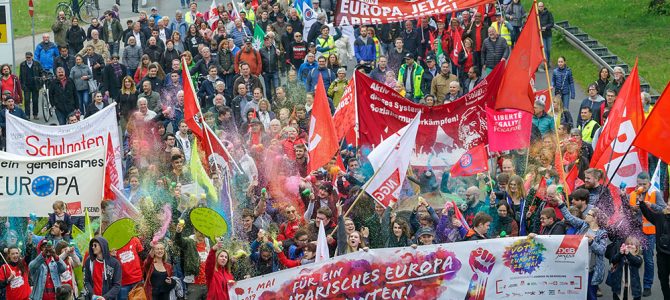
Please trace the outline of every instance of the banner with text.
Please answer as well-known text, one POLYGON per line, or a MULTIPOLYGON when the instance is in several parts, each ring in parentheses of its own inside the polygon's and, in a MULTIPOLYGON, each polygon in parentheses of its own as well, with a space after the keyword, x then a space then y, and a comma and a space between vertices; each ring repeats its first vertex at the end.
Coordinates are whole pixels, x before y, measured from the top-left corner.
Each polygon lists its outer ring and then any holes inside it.
POLYGON ((106 146, 107 136, 111 134, 114 151, 115 163, 119 177, 119 188, 122 188, 123 178, 121 145, 116 114, 116 104, 113 103, 90 117, 74 124, 59 126, 53 126, 38 124, 7 114, 7 141, 6 152, 23 156, 42 157, 61 155, 75 152, 90 148, 106 146))
POLYGON ((336 26, 343 25, 355 25, 380 24, 411 20, 436 15, 441 15, 466 9, 480 5, 494 2, 494 0, 424 0, 408 1, 386 0, 338 0, 335 20, 336 26))
POLYGON ((74 153, 48 157, 29 157, 12 154, 0 151, 0 211, 1 216, 26 217, 33 213, 40 217, 47 217, 52 211, 52 205, 54 201, 59 200, 66 202, 68 212, 74 215, 81 215, 84 209, 88 209, 90 216, 99 216, 102 197, 105 165, 105 147, 97 147, 74 153))
POLYGON ((513 109, 509 109, 495 110, 488 107, 486 109, 487 114, 489 151, 496 152, 519 149, 525 148, 530 145, 530 137, 532 126, 532 114, 524 111, 513 109))
POLYGON ((492 101, 497 91, 504 69, 503 64, 499 64, 486 78, 471 91, 453 102, 435 106, 428 106, 414 103, 404 98, 392 89, 365 76, 357 76, 356 81, 356 93, 358 109, 360 144, 373 146, 378 144, 384 139, 398 131, 412 120, 418 111, 422 111, 420 126, 416 139, 416 148, 411 163, 415 166, 450 166, 456 163, 467 150, 482 143, 487 143, 487 121, 485 108, 488 101, 492 101))
POLYGON ((588 285, 588 250, 587 239, 582 236, 539 236, 534 239, 519 237, 453 243, 417 247, 374 249, 338 256, 317 264, 313 263, 234 283, 229 288, 230 299, 281 299, 296 300, 319 299, 523 299, 540 298, 544 300, 573 299, 585 299, 588 285))

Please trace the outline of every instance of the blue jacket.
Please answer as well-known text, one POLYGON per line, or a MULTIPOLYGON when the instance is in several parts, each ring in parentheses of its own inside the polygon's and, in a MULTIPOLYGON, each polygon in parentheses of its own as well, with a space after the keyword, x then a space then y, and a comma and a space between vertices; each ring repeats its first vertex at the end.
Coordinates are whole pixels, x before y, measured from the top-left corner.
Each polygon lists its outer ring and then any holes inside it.
MULTIPOLYGON (((15 108, 11 111, 9 113, 15 116, 23 119, 28 120, 28 118, 24 111, 15 104, 15 108)), ((0 128, 5 129, 6 127, 6 113, 7 109, 5 108, 0 111, 0 128)))
POLYGON ((325 90, 328 90, 330 84, 336 77, 333 71, 329 68, 320 69, 318 67, 311 70, 310 71, 307 77, 306 86, 307 92, 314 92, 318 79, 319 73, 322 76, 325 90))
POLYGON ((311 63, 304 61, 300 66, 298 70, 298 79, 303 82, 303 84, 307 82, 307 77, 308 77, 311 70, 317 68, 318 66, 317 62, 315 61, 311 63))
MULTIPOLYGON (((594 239, 589 245, 589 254, 593 254, 595 261, 594 273, 590 283, 592 285, 598 285, 603 282, 605 275, 607 272, 607 264, 604 257, 606 248, 609 241, 606 229, 601 228, 596 231, 594 239)), ((565 204, 560 204, 559 208, 564 217, 566 222, 575 228, 577 228, 577 234, 587 234, 590 226, 584 220, 574 217, 569 211, 565 204)))
POLYGON ((376 47, 374 41, 372 37, 367 37, 367 42, 363 41, 359 36, 354 43, 354 50, 357 63, 361 61, 371 62, 376 60, 376 47))
POLYGON ((566 66, 565 68, 554 68, 552 76, 552 86, 554 87, 556 96, 559 94, 564 95, 570 95, 570 99, 575 99, 575 92, 574 81, 572 72, 570 68, 566 66))
POLYGON ((42 42, 37 45, 35 51, 34 56, 35 60, 39 61, 42 65, 43 69, 52 71, 54 64, 55 58, 60 55, 57 46, 52 41, 46 44, 42 42))
POLYGON ((554 119, 546 114, 547 113, 543 113, 543 115, 539 117, 533 115, 532 122, 533 125, 537 127, 543 137, 546 133, 550 133, 554 131, 554 119))
POLYGON ((29 263, 30 277, 34 283, 30 298, 33 299, 42 299, 48 271, 53 282, 54 288, 61 287, 61 281, 60 274, 66 271, 67 267, 63 261, 59 259, 52 259, 47 266, 44 256, 40 253, 36 258, 29 263))

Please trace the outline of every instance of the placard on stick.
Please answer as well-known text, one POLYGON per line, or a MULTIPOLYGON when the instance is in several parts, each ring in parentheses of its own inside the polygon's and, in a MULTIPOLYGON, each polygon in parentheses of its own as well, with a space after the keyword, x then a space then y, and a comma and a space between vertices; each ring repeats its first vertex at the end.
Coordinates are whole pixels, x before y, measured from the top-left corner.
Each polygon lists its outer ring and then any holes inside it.
POLYGON ((219 213, 212 209, 203 207, 199 207, 192 210, 190 214, 190 220, 195 228, 206 236, 213 240, 226 234, 228 230, 228 225, 224 219, 219 213))

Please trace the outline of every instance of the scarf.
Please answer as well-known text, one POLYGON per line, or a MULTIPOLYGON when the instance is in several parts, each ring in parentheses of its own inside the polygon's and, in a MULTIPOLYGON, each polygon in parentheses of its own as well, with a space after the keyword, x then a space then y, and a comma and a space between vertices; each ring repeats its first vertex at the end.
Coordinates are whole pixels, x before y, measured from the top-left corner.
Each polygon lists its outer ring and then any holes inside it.
POLYGON ((112 68, 113 66, 115 76, 120 78, 122 75, 122 70, 120 64, 112 64, 112 68))

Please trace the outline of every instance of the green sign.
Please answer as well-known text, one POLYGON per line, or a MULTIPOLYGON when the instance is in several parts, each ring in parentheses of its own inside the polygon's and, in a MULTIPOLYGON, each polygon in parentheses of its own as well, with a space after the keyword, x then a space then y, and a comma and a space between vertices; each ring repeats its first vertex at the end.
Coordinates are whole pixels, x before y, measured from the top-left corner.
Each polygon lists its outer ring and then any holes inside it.
POLYGON ((109 225, 102 235, 108 242, 109 248, 110 250, 114 249, 118 250, 128 244, 132 238, 138 235, 136 231, 136 224, 134 220, 129 218, 123 218, 116 221, 109 225))
POLYGON ((190 214, 190 220, 193 225, 195 229, 214 240, 218 237, 224 236, 228 230, 228 225, 222 216, 217 212, 209 208, 200 207, 192 210, 190 214))

